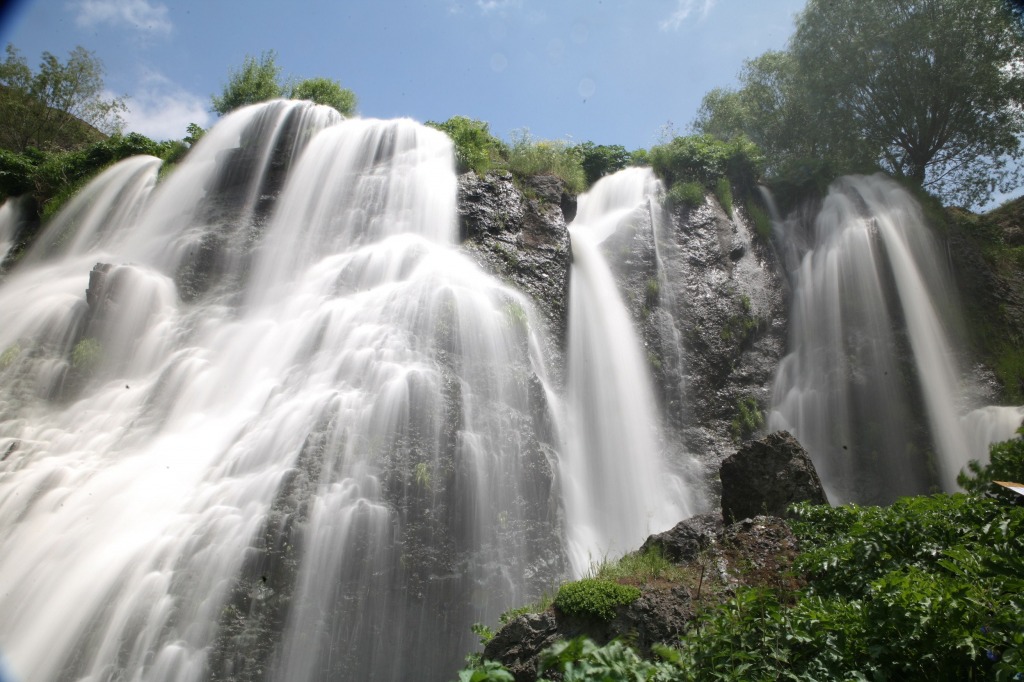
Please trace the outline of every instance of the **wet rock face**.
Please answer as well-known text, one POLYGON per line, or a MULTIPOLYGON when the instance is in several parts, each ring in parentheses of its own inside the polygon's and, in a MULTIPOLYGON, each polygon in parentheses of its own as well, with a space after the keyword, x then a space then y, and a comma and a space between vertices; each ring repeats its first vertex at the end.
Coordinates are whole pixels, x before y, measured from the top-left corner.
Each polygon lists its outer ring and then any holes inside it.
POLYGON ((490 174, 480 177, 471 172, 459 176, 458 207, 463 250, 482 267, 528 297, 544 318, 555 367, 561 367, 561 355, 567 327, 567 303, 571 249, 566 225, 575 214, 575 198, 568 194, 561 179, 550 176, 540 176, 524 181, 522 190, 514 183, 510 174, 490 174))
POLYGON ((806 452, 795 438, 787 432, 780 431, 746 444, 722 463, 720 473, 722 484, 722 513, 726 523, 762 514, 783 517, 789 504, 806 501, 818 504, 828 504, 827 499, 813 464, 806 452))
POLYGON ((712 196, 707 197, 704 204, 695 208, 677 207, 669 211, 670 232, 661 244, 660 254, 665 274, 660 300, 675 322, 684 349, 680 377, 666 376, 665 392, 680 391, 678 410, 672 402, 667 417, 683 431, 688 451, 699 454, 711 472, 742 441, 758 430, 769 406, 776 368, 785 351, 788 289, 781 264, 770 243, 759 237, 740 206, 728 217, 712 196))

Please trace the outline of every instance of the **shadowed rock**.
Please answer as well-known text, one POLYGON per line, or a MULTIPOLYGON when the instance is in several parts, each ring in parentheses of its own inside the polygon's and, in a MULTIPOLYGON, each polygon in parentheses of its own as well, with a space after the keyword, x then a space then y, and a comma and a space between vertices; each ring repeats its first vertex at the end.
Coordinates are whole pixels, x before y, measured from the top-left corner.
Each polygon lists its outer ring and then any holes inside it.
POLYGON ((779 431, 761 439, 744 444, 738 451, 723 462, 720 471, 722 487, 722 512, 725 522, 729 523, 761 514, 785 517, 789 504, 806 501, 818 504, 828 504, 827 498, 813 464, 800 443, 789 432, 779 431))

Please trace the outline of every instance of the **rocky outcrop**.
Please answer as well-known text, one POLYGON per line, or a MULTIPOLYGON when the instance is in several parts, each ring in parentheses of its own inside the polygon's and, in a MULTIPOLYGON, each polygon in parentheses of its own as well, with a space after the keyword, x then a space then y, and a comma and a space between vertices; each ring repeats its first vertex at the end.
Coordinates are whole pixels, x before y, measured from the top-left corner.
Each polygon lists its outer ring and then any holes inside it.
POLYGON ((672 644, 691 627, 700 612, 731 597, 740 586, 796 590, 802 582, 790 575, 797 544, 788 524, 781 518, 761 516, 725 527, 714 514, 686 520, 670 531, 650 538, 644 547, 660 546, 667 555, 684 556, 670 576, 640 585, 641 596, 629 605, 619 607, 614 618, 607 621, 570 616, 553 608, 512 618, 485 646, 482 657, 502 663, 513 675, 517 682, 531 682, 537 678, 537 668, 541 653, 557 641, 585 636, 602 645, 615 638, 624 638, 639 652, 649 655, 654 644, 672 644))
POLYGON ((770 242, 758 234, 740 207, 730 217, 710 194, 703 205, 694 208, 678 207, 670 212, 673 239, 663 251, 668 283, 675 305, 674 312, 685 349, 681 386, 685 388, 681 410, 669 414, 684 431, 688 451, 702 454, 711 471, 743 440, 757 433, 770 402, 776 366, 785 353, 788 290, 783 270, 770 242))
POLYGON ((703 514, 684 520, 668 531, 650 536, 640 548, 639 553, 657 552, 675 566, 660 577, 638 585, 642 595, 631 604, 618 607, 614 619, 604 621, 565 614, 553 607, 513 618, 484 646, 483 658, 500 662, 521 682, 535 680, 541 653, 557 641, 585 636, 602 645, 615 638, 625 638, 639 653, 649 653, 655 643, 671 644, 689 629, 700 612, 733 596, 741 586, 760 587, 789 591, 801 588, 803 580, 791 571, 798 549, 797 541, 783 515, 787 504, 798 501, 827 503, 812 463, 796 439, 781 431, 746 445, 722 464, 723 494, 722 514, 703 514), (769 514, 745 514, 733 495, 746 495, 752 505, 769 508, 769 514), (746 477, 733 470, 738 467, 751 471, 746 477))
POLYGON ((528 297, 536 310, 540 312, 548 332, 549 349, 556 370, 562 366, 561 358, 567 326, 567 307, 569 272, 572 257, 567 225, 575 215, 575 198, 566 191, 563 181, 553 176, 538 176, 523 181, 520 188, 509 173, 480 176, 470 172, 459 177, 458 204, 462 249, 482 267, 528 297))
POLYGON ((827 498, 810 457, 797 440, 789 432, 781 431, 744 445, 722 463, 720 473, 722 488, 721 502, 723 518, 728 522, 763 514, 785 517, 789 505, 804 501, 816 504, 827 504, 827 498))

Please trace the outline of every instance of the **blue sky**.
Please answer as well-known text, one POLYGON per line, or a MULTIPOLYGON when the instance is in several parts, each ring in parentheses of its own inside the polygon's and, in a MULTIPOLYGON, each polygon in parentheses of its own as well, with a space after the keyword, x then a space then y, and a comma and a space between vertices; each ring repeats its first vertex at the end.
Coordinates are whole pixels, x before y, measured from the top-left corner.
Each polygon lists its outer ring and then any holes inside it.
POLYGON ((104 64, 108 90, 129 100, 128 128, 158 139, 182 138, 190 121, 207 127, 216 120, 209 103, 244 57, 274 49, 286 76, 333 78, 358 94, 360 115, 387 118, 405 116, 426 122, 461 114, 489 122, 492 132, 507 139, 514 130, 528 129, 535 137, 623 145, 630 149, 654 145, 669 122, 682 133, 694 116, 704 93, 713 87, 733 85, 743 60, 785 45, 804 0, 441 0, 357 2, 338 0, 300 0, 285 4, 265 1, 181 0, 17 0, 0 15, 0 42, 14 44, 34 68, 45 50, 63 59, 78 44, 95 53, 104 64))

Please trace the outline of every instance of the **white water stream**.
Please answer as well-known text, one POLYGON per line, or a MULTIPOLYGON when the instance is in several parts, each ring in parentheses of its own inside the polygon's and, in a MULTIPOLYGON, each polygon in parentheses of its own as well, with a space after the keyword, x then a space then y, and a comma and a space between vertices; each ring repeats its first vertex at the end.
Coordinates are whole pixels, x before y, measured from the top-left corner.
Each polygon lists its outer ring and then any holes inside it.
MULTIPOLYGON (((359 680, 448 679, 476 640, 468 628, 538 595, 588 557, 630 549, 686 512, 667 490, 646 370, 604 267, 587 237, 579 239, 574 329, 568 421, 548 383, 536 319, 527 299, 483 272, 458 251, 452 148, 447 136, 409 121, 342 120, 331 110, 299 103, 275 102, 240 110, 221 120, 167 179, 157 184, 158 160, 142 157, 121 162, 92 183, 51 225, 0 287, 0 648, 18 680, 359 680)), ((573 231, 620 220, 643 196, 609 202, 599 185, 573 231)))
POLYGON ((962 421, 958 400, 961 376, 949 337, 947 318, 955 312, 942 309, 955 303, 945 267, 916 203, 899 185, 881 176, 843 178, 831 188, 814 225, 813 247, 805 253, 796 275, 790 325, 791 353, 782 361, 776 377, 770 429, 789 428, 813 456, 832 502, 885 502, 896 496, 935 489, 956 490, 956 476, 970 459, 987 460, 987 443, 981 431, 1008 438, 1006 426, 987 428, 993 419, 982 415, 962 421))
POLYGON ((569 438, 562 465, 570 557, 578 574, 606 558, 618 556, 638 546, 648 534, 669 529, 677 520, 693 513, 692 502, 676 476, 672 475, 661 453, 662 441, 649 369, 641 345, 600 244, 618 230, 632 227, 653 230, 649 203, 658 183, 649 169, 633 168, 599 180, 589 193, 580 197, 577 215, 570 228, 574 258, 570 289, 570 315, 568 365, 569 438))

